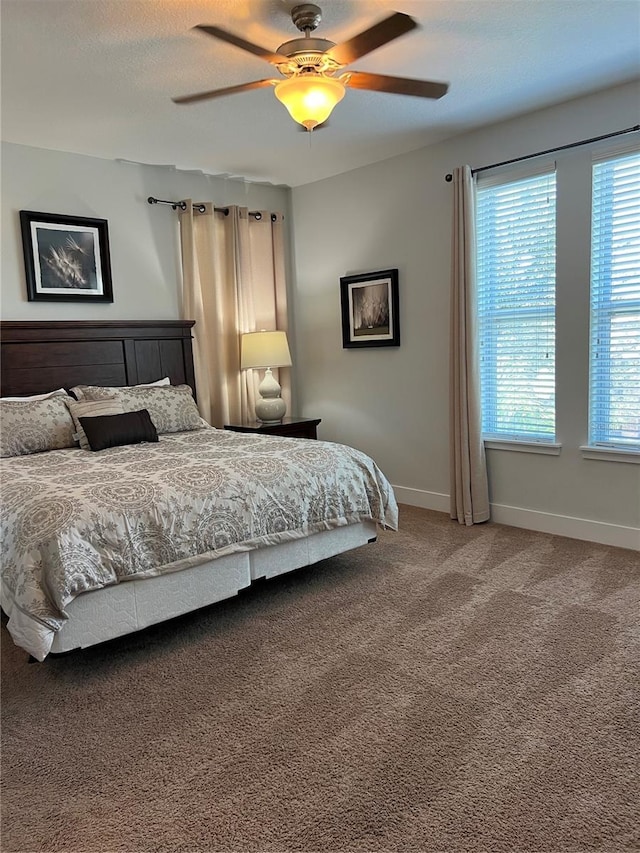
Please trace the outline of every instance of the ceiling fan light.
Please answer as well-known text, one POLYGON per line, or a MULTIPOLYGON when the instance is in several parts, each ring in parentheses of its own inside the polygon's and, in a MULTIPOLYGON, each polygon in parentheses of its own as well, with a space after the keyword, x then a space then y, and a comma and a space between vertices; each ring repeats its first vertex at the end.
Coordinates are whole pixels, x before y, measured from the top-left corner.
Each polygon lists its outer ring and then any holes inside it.
POLYGON ((343 83, 336 79, 319 75, 306 74, 300 76, 289 78, 278 83, 275 88, 275 95, 285 106, 293 119, 305 127, 309 131, 326 121, 334 108, 343 99, 345 92, 345 87, 343 83))

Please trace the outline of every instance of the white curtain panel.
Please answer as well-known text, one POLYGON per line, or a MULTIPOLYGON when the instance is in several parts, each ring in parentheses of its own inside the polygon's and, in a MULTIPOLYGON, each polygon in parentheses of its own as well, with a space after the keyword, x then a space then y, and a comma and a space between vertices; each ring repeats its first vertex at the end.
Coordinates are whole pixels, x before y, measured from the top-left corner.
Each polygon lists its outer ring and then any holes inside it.
POLYGON ((490 515, 486 462, 481 427, 480 387, 477 333, 476 290, 475 191, 473 177, 469 166, 455 168, 453 175, 453 214, 450 337, 450 515, 461 524, 470 525, 488 520, 490 515))
MULTIPOLYGON (((193 201, 186 199, 186 207, 179 216, 183 274, 182 313, 184 319, 194 319, 194 358, 199 409, 203 417, 215 426, 253 420, 259 371, 240 371, 240 334, 265 328, 287 331, 287 308, 282 218, 278 215, 272 224, 270 212, 263 212, 260 220, 250 216, 247 207, 230 206, 228 215, 214 209, 214 203, 204 203, 204 213, 193 209, 193 201)), ((289 369, 283 369, 279 380, 283 388, 283 396, 290 408, 290 388, 289 369)))

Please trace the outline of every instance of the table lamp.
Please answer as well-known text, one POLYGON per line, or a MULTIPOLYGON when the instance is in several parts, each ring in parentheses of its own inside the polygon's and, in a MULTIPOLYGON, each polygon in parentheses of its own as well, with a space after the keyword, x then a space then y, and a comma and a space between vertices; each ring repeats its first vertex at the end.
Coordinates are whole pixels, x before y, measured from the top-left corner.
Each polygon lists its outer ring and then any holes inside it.
POLYGON ((257 388, 261 398, 256 401, 255 412, 257 419, 266 424, 280 423, 286 412, 286 402, 280 397, 281 387, 272 374, 272 368, 289 367, 292 363, 285 331, 262 331, 243 334, 241 340, 241 369, 265 369, 265 376, 257 388))

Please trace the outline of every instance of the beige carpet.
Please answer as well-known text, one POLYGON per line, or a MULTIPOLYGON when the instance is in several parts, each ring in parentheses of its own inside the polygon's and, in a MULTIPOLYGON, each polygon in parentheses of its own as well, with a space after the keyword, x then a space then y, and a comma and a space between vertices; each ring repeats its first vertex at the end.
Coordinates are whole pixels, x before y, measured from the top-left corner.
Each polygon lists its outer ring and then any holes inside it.
POLYGON ((465 530, 441 514, 401 507, 401 532, 382 535, 377 543, 263 585, 231 601, 103 647, 30 666, 2 628, 2 851, 493 851, 624 851, 640 849, 640 559, 636 553, 489 524, 465 530))

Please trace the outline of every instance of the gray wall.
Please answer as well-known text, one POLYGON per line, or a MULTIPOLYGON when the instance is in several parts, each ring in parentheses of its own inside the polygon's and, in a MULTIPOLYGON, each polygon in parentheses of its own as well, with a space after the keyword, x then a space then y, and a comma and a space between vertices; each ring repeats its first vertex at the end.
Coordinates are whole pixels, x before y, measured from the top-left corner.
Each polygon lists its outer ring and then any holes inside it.
MULTIPOLYGON (((298 341, 296 355, 301 413, 322 418, 321 437, 354 445, 371 454, 392 481, 411 502, 443 509, 448 506, 448 377, 450 249, 452 189, 443 176, 458 165, 482 166, 637 124, 640 86, 629 84, 500 124, 292 191, 295 263, 294 317, 298 341), (341 338, 339 279, 342 275, 398 267, 400 284, 401 348, 343 350, 341 338)), ((640 465, 583 459, 577 447, 586 443, 588 392, 588 315, 591 152, 587 146, 557 155, 558 204, 557 315, 557 421, 562 450, 558 457, 488 450, 491 500, 500 507, 552 515, 632 527, 640 527, 640 465)))
POLYGON ((171 319, 180 317, 180 259, 177 216, 170 207, 148 205, 148 196, 167 199, 190 197, 195 200, 212 201, 217 205, 237 204, 256 209, 284 212, 287 226, 290 222, 290 189, 207 176, 197 172, 183 172, 167 167, 155 167, 124 163, 12 144, 2 143, 2 218, 0 311, 4 320, 81 319, 171 319), (27 302, 18 211, 22 209, 108 219, 114 298, 114 303, 101 305, 36 302, 27 302))
MULTIPOLYGON (((170 208, 148 206, 146 197, 210 199, 217 204, 246 204, 252 209, 283 210, 289 225, 294 262, 291 276, 292 346, 300 414, 321 417, 320 437, 352 444, 372 454, 406 499, 445 509, 448 490, 448 350, 451 189, 443 175, 458 164, 482 165, 625 127, 637 122, 639 87, 629 85, 517 119, 293 191, 156 167, 128 164, 10 144, 2 144, 2 245, 0 308, 3 319, 169 319, 179 317, 179 253, 176 216, 170 208), (111 306, 29 303, 26 298, 18 213, 20 208, 108 219, 115 300, 111 306), (339 276, 397 266, 400 272, 402 346, 398 349, 343 350, 341 346, 339 276)), ((582 459, 577 447, 586 441, 589 193, 590 151, 580 148, 558 157, 558 229, 563 245, 558 262, 558 432, 564 448, 558 458, 489 450, 491 493, 493 505, 637 528, 640 516, 640 466, 582 459)))

